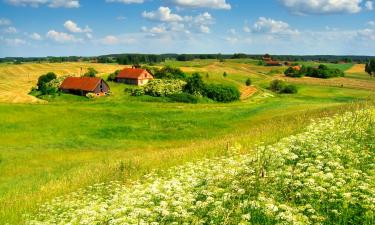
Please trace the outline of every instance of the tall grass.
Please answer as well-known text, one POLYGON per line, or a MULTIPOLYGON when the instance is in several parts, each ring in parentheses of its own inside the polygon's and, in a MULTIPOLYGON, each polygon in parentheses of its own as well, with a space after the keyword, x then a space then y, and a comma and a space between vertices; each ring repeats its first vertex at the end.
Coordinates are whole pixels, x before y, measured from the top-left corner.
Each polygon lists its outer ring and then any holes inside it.
POLYGON ((96 184, 63 197, 56 198, 40 207, 38 214, 28 217, 28 224, 193 224, 374 224, 374 204, 375 188, 374 183, 375 129, 375 111, 371 109, 347 113, 330 118, 320 119, 313 122, 302 133, 285 138, 272 145, 258 146, 247 154, 239 154, 240 145, 231 147, 224 156, 200 161, 172 168, 163 175, 151 173, 130 185, 124 185, 118 182, 96 184))

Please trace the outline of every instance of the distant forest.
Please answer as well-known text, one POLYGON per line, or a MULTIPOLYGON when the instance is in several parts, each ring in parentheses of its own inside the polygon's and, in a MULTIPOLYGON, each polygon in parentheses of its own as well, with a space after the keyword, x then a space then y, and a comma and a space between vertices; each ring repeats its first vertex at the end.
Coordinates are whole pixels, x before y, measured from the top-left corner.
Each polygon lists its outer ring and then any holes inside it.
MULTIPOLYGON (((115 54, 90 57, 69 56, 65 57, 10 57, 0 58, 0 63, 8 62, 9 63, 19 64, 25 62, 80 62, 78 61, 86 62, 109 63, 116 63, 124 65, 135 64, 154 64, 162 62, 168 59, 174 59, 180 61, 188 61, 196 59, 215 59, 219 60, 234 59, 242 59, 246 58, 258 60, 261 60, 263 55, 255 55, 249 54, 237 53, 235 54, 159 54, 161 55, 153 54, 115 54)), ((336 63, 344 62, 365 63, 374 58, 373 56, 356 56, 316 55, 272 55, 273 60, 284 61, 312 61, 336 63)))

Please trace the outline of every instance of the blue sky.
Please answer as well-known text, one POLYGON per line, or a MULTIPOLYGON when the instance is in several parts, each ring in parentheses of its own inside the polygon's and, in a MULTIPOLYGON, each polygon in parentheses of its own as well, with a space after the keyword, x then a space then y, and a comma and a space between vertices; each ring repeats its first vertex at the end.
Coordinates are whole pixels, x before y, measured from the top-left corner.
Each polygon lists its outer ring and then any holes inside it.
POLYGON ((375 2, 371 0, 211 0, 0 0, 0 57, 11 56, 59 56, 76 55, 85 56, 118 53, 231 53, 241 52, 252 54, 261 54, 267 52, 273 54, 324 54, 375 55, 375 2))

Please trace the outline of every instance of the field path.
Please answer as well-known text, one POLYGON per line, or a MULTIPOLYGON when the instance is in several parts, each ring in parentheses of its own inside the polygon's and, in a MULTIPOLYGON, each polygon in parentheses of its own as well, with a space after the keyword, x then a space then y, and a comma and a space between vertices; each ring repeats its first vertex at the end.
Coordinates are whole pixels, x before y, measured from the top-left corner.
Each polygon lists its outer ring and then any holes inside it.
POLYGON ((82 69, 82 73, 86 72, 88 67, 92 67, 98 71, 100 76, 114 72, 115 70, 123 68, 123 66, 118 65, 90 63, 70 63, 27 63, 19 65, 5 64, 0 65, 0 103, 43 103, 44 101, 28 94, 32 87, 36 85, 38 77, 43 74, 50 72, 55 72, 58 76, 65 75, 79 76, 82 69))

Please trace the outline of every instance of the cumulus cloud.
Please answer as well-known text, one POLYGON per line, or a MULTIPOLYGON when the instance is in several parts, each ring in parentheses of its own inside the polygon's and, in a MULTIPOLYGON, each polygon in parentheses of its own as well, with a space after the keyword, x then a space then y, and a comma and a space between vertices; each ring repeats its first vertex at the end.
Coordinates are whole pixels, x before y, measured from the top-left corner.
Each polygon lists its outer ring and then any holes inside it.
POLYGON ((9 26, 11 27, 8 27, 5 29, 4 30, 5 33, 13 34, 18 32, 18 31, 15 27, 9 26))
POLYGON ((180 15, 176 14, 173 14, 170 9, 171 8, 165 7, 158 7, 160 8, 156 11, 146 12, 146 11, 142 13, 142 16, 145 18, 152 20, 160 21, 165 22, 175 22, 182 21, 183 19, 180 15))
POLYGON ((56 42, 63 43, 76 42, 81 41, 78 39, 74 36, 70 34, 62 32, 60 32, 53 30, 51 30, 47 32, 46 37, 56 42))
POLYGON ((178 6, 185 7, 204 8, 223 9, 227 10, 231 9, 231 5, 226 2, 226 0, 172 0, 172 2, 178 6))
POLYGON ((55 8, 79 8, 80 6, 79 0, 5 0, 6 3, 16 6, 23 6, 38 7, 42 5, 47 5, 48 7, 55 8))
POLYGON ((255 23, 253 27, 253 31, 259 33, 277 34, 284 35, 292 35, 299 34, 299 31, 295 29, 292 29, 288 23, 281 21, 274 20, 270 18, 260 17, 255 23))
POLYGON ((43 39, 40 34, 33 32, 35 33, 30 34, 29 37, 34 40, 39 41, 41 41, 43 39))
POLYGON ((165 33, 167 30, 164 24, 163 24, 150 28, 148 28, 144 26, 140 29, 144 32, 146 32, 154 34, 158 34, 165 33))
POLYGON ((139 4, 144 2, 144 0, 107 0, 105 1, 109 3, 118 2, 116 3, 131 4, 135 3, 139 4))
POLYGON ((283 5, 291 10, 294 14, 323 14, 344 13, 357 13, 361 11, 361 6, 362 0, 280 0, 283 5))
POLYGON ((119 43, 119 39, 117 37, 110 35, 109 35, 105 37, 100 41, 104 44, 109 45, 115 45, 119 43))
POLYGON ((374 9, 373 2, 371 1, 367 1, 365 4, 365 8, 368 10, 370 10, 370 11, 374 9))
POLYGON ((26 41, 22 39, 16 38, 12 39, 8 38, 3 40, 5 41, 5 43, 9 46, 14 46, 12 47, 23 45, 27 44, 26 43, 26 41))
POLYGON ((83 29, 79 27, 76 23, 70 20, 69 20, 64 23, 64 26, 69 32, 74 33, 91 33, 92 31, 92 29, 87 26, 84 28, 83 29))
POLYGON ((7 26, 11 24, 11 21, 8 19, 4 18, 0 18, 0 26, 7 26))

